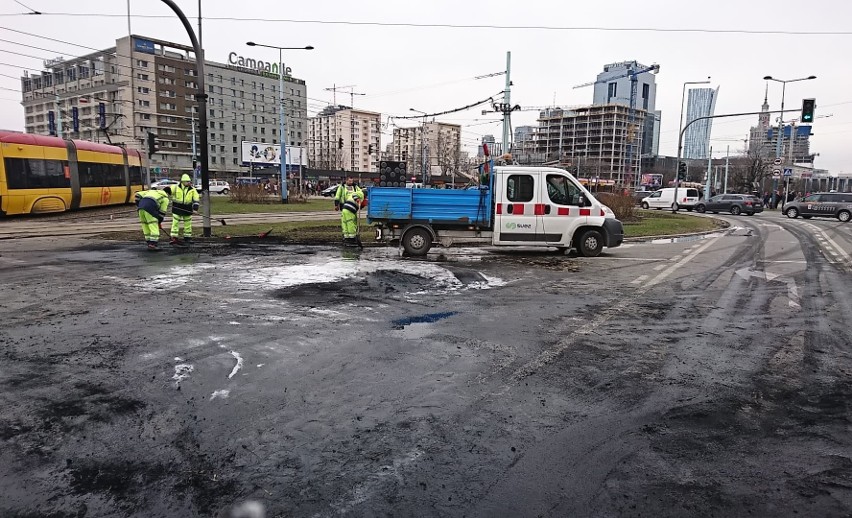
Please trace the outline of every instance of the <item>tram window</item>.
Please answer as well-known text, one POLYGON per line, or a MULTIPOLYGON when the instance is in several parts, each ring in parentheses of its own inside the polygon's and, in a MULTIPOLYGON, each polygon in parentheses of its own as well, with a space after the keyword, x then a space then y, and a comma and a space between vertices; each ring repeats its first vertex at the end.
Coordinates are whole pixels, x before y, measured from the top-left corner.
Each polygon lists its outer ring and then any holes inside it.
POLYGON ((23 189, 27 188, 29 172, 29 167, 26 159, 16 158, 5 158, 4 162, 5 166, 6 180, 9 189, 23 189))
POLYGON ((78 165, 80 185, 82 187, 97 187, 101 186, 102 169, 102 164, 81 162, 78 165))
POLYGON ((45 169, 49 187, 54 188, 66 188, 70 187, 70 179, 65 177, 65 167, 67 166, 67 162, 56 160, 45 160, 45 169))
POLYGON ((129 166, 130 174, 130 181, 132 185, 142 185, 142 171, 140 166, 129 166))

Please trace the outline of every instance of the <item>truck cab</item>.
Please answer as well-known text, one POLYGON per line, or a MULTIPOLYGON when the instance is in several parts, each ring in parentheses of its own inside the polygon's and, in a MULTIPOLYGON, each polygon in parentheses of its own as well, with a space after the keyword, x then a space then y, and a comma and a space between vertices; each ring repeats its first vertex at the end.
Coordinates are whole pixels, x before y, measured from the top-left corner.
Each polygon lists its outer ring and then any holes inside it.
POLYGON ((495 218, 493 242, 497 245, 528 245, 551 246, 566 249, 574 246, 580 255, 589 256, 598 255, 603 247, 618 247, 623 240, 623 228, 611 210, 600 202, 567 172, 553 168, 532 168, 507 166, 496 168, 493 185, 495 192, 495 218))

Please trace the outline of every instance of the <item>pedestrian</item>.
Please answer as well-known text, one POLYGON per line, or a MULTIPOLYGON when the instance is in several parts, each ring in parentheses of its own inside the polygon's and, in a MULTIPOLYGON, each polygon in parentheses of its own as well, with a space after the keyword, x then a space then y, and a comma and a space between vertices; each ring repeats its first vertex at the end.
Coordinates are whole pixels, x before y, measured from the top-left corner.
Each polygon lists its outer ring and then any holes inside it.
POLYGON ((351 176, 346 178, 346 183, 339 186, 334 198, 335 210, 341 211, 341 225, 344 243, 348 245, 353 245, 357 244, 358 231, 357 224, 357 214, 360 207, 360 201, 364 199, 363 193, 359 187, 353 185, 353 179, 351 176))
POLYGON ((180 185, 173 187, 172 198, 172 224, 170 236, 170 245, 190 244, 192 237, 192 214, 199 209, 199 197, 198 193, 192 184, 191 177, 187 174, 182 174, 180 185), (183 241, 181 243, 181 230, 182 232, 183 241))
POLYGON ((167 212, 171 193, 171 188, 167 186, 160 190, 139 191, 135 196, 138 214, 147 246, 148 250, 157 250, 158 246, 160 226, 167 212))

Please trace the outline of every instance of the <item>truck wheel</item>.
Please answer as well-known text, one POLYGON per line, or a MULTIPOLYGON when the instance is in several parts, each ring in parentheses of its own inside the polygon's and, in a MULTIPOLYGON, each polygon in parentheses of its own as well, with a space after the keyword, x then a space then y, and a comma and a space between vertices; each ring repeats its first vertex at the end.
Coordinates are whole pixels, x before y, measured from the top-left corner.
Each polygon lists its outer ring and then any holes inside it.
POLYGON ((641 208, 646 210, 649 209, 649 204, 647 202, 643 202, 641 205, 641 208))
POLYGON ((432 236, 428 231, 422 228, 414 228, 405 233, 402 241, 403 247, 408 254, 412 256, 425 256, 431 247, 432 243, 432 236))
POLYGON ((580 235, 576 247, 579 255, 586 257, 597 257, 603 249, 604 243, 602 234, 596 230, 587 230, 580 235))

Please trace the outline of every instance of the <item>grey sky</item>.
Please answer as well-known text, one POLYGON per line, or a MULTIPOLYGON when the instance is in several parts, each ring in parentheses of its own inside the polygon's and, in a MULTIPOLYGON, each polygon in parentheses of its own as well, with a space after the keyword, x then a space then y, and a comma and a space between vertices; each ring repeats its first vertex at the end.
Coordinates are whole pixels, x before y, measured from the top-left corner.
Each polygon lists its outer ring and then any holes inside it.
MULTIPOLYGON (((274 0, 203 0, 204 18, 254 18, 250 21, 205 19, 202 36, 208 59, 226 63, 230 51, 268 61, 277 60, 277 51, 246 47, 246 41, 285 46, 316 46, 314 51, 287 51, 283 61, 308 84, 309 116, 332 101, 332 85, 355 85, 354 106, 390 115, 411 116, 410 108, 434 113, 470 104, 503 91, 503 76, 473 81, 472 77, 505 69, 506 51, 512 51, 512 104, 531 106, 590 104, 593 88, 572 89, 574 85, 594 80, 604 64, 624 60, 659 64, 657 107, 663 111, 660 153, 674 156, 683 82, 712 78, 713 86, 721 86, 715 113, 758 111, 763 100, 766 74, 786 80, 815 74, 819 79, 787 85, 785 120, 798 116, 802 98, 817 98, 817 116, 833 114, 815 121, 811 150, 820 154, 814 165, 834 171, 852 172, 848 139, 852 126, 852 95, 849 72, 841 56, 852 41, 852 35, 747 34, 731 32, 666 32, 656 31, 466 28, 359 25, 309 22, 376 22, 386 24, 421 24, 672 29, 815 32, 848 31, 852 7, 847 2, 778 0, 774 2, 716 1, 711 4, 669 0, 589 2, 448 1, 283 2, 274 0)), ((113 45, 116 38, 127 35, 127 18, 90 16, 7 16, 27 10, 12 0, 0 1, 0 27, 25 31, 99 49, 113 45)), ((88 53, 84 49, 0 29, 0 38, 45 48, 52 52, 33 50, 0 40, 0 62, 19 66, 0 65, 0 73, 18 77, 24 68, 40 70, 40 60, 16 55, 9 51, 49 58, 61 55, 69 57, 88 53)), ((167 18, 132 18, 133 33, 188 44, 185 31, 166 5, 157 0, 130 0, 133 15, 161 15, 167 18)), ((23 4, 45 13, 109 14, 126 15, 126 0, 92 1, 22 0, 23 4)), ((481 107, 437 119, 463 125, 463 145, 471 151, 481 135, 502 133, 497 115, 483 116, 481 107)), ((741 151, 755 117, 715 121, 712 134, 713 156, 724 156, 726 145, 741 151)), ((18 101, 20 81, 0 75, 0 128, 23 130, 23 111, 18 101)), ((514 113, 513 125, 535 124, 536 111, 514 113)), ((780 107, 781 84, 769 83, 770 107, 780 107)), ((195 24, 198 0, 177 0, 195 24)), ((340 92, 336 102, 348 104, 351 96, 340 92)), ((417 121, 399 121, 398 125, 415 125, 417 121)))

